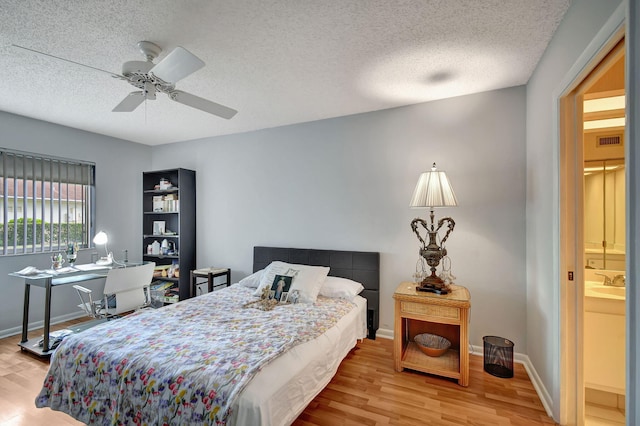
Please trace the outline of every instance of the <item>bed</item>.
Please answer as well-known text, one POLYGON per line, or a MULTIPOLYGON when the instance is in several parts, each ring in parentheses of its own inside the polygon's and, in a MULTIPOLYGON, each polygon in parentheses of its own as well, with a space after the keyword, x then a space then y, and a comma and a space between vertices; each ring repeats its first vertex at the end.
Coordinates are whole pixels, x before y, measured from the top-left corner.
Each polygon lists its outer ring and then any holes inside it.
POLYGON ((307 405, 330 381, 342 360, 362 337, 374 338, 378 317, 379 253, 363 252, 254 247, 254 274, 227 288, 157 310, 144 310, 65 339, 54 353, 42 390, 36 399, 36 405, 62 411, 87 424, 172 424, 287 425, 292 423, 307 405), (308 271, 314 274, 328 268, 330 278, 326 278, 315 303, 280 304, 271 310, 255 309, 256 294, 260 291, 253 283, 271 279, 266 273, 283 263, 301 270, 295 282, 308 271), (343 282, 350 287, 355 280, 365 288, 355 297, 333 297, 331 291, 341 295, 343 282), (337 286, 327 293, 328 282, 337 286))

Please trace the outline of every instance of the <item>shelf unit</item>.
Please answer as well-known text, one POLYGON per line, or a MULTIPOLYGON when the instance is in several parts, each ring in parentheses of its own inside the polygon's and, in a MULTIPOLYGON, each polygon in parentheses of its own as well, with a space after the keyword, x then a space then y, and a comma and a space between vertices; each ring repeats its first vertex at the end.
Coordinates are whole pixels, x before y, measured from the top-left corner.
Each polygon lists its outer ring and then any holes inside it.
POLYGON ((179 268, 179 277, 161 277, 163 281, 176 282, 178 289, 180 301, 190 297, 190 271, 195 269, 196 263, 196 182, 195 171, 181 168, 173 169, 143 172, 143 242, 142 253, 144 261, 154 261, 158 266, 176 263, 179 268), (157 241, 160 245, 165 238, 169 244, 170 253, 150 254, 147 247, 157 241), (159 187, 161 179, 166 179, 170 184, 159 187), (158 233, 162 228, 158 227, 160 223, 164 224, 164 233, 158 233))
POLYGON ((394 351, 395 370, 400 372, 405 368, 458 380, 459 385, 468 387, 469 377, 468 326, 470 305, 470 296, 468 290, 463 286, 451 285, 452 291, 445 295, 416 291, 416 283, 404 282, 399 285, 394 294, 395 304, 394 351), (423 353, 414 341, 414 337, 422 333, 430 333, 445 337, 451 342, 451 347, 446 353, 439 357, 431 357, 423 353))

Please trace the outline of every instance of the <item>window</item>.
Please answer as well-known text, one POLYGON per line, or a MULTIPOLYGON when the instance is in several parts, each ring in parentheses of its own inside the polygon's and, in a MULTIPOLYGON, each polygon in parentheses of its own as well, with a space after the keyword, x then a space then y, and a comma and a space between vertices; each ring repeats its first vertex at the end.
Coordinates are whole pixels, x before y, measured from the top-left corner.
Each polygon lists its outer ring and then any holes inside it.
POLYGON ((16 151, 0 148, 0 239, 0 255, 6 255, 64 251, 68 244, 75 243, 80 247, 88 247, 93 233, 95 188, 95 164, 16 151))

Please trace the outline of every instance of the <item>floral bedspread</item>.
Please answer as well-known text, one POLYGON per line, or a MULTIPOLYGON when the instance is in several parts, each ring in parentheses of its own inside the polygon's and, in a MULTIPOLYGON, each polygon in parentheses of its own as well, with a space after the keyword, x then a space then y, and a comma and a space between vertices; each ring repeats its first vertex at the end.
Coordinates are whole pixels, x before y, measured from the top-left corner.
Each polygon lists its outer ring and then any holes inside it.
POLYGON ((156 310, 143 310, 123 318, 101 324, 82 333, 67 337, 52 355, 50 368, 35 405, 62 411, 87 424, 122 425, 224 425, 235 399, 256 373, 271 360, 289 348, 315 338, 330 328, 355 305, 347 301, 319 297, 315 304, 283 305, 269 311, 241 307, 245 303, 254 299, 251 289, 236 285, 156 310))

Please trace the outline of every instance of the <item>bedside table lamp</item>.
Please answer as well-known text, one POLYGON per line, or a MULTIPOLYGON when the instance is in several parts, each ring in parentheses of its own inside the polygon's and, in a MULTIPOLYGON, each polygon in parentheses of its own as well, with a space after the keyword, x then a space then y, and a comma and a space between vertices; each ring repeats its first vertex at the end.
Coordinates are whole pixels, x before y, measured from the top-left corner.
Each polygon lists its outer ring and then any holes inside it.
POLYGON ((430 171, 422 173, 415 188, 410 204, 411 208, 430 208, 430 226, 424 219, 416 218, 411 223, 411 228, 423 246, 418 253, 425 259, 431 270, 431 275, 423 279, 416 291, 427 291, 444 294, 449 292, 448 286, 435 272, 440 261, 447 253, 443 245, 454 228, 456 222, 450 217, 441 218, 436 226, 434 222, 434 207, 446 207, 457 206, 456 197, 444 171, 437 170, 434 162, 430 171), (446 222, 448 229, 438 245, 438 232, 446 222), (418 231, 418 224, 424 227, 428 235, 428 244, 418 231))

